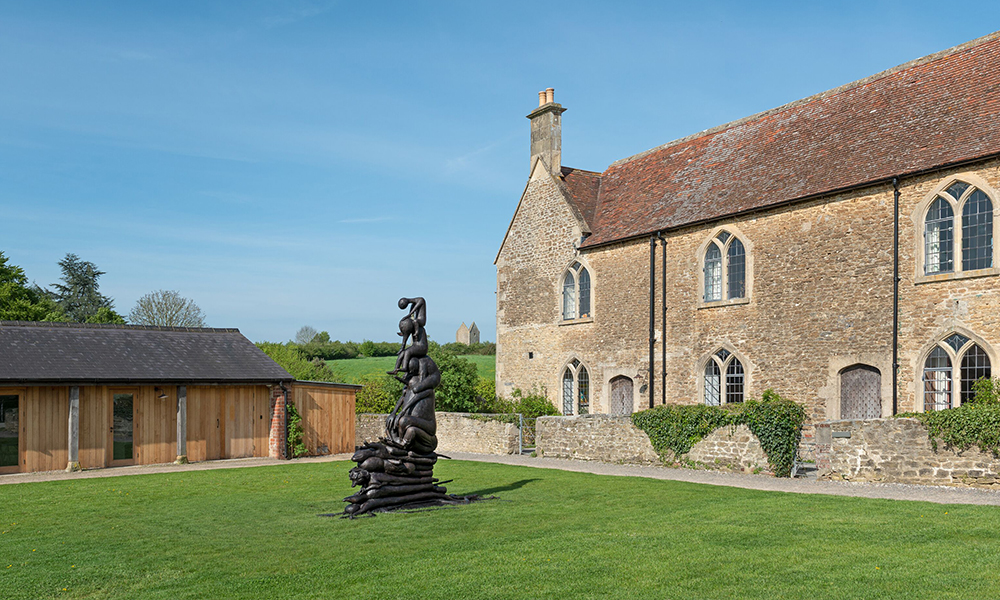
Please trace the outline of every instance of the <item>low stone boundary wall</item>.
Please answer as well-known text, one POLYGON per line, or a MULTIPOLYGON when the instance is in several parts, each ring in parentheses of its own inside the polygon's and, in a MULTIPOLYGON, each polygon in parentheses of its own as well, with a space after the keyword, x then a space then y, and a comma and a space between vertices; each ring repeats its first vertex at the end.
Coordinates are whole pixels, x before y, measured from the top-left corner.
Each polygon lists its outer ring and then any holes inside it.
POLYGON ((758 439, 744 423, 734 428, 725 426, 715 430, 693 446, 690 452, 684 456, 685 459, 711 468, 720 468, 751 473, 771 472, 766 455, 758 439))
MULTIPOLYGON (((538 456, 596 461, 621 464, 664 464, 653 447, 647 434, 633 424, 629 416, 590 415, 539 417, 536 426, 536 452, 538 456)), ((716 430, 694 445, 689 453, 680 458, 679 462, 710 469, 733 470, 758 473, 763 472, 770 473, 766 457, 758 440, 744 424, 734 429, 727 426, 716 430)))
MULTIPOLYGON (((437 452, 444 454, 451 452, 464 452, 502 455, 520 453, 520 442, 517 424, 498 421, 487 416, 462 413, 436 412, 438 445, 437 452)), ((356 429, 355 443, 358 447, 367 441, 375 441, 384 435, 386 414, 358 414, 356 418, 356 429)))
POLYGON ((932 449, 926 429, 917 419, 890 418, 871 420, 848 420, 824 422, 816 425, 816 463, 818 476, 823 479, 836 479, 961 486, 1000 486, 1000 460, 975 448, 960 452, 948 449, 939 443, 937 452, 932 449))
POLYGON ((594 414, 574 416, 549 416, 539 417, 536 422, 536 442, 535 451, 538 456, 630 464, 657 464, 661 462, 646 433, 634 426, 630 417, 594 414))

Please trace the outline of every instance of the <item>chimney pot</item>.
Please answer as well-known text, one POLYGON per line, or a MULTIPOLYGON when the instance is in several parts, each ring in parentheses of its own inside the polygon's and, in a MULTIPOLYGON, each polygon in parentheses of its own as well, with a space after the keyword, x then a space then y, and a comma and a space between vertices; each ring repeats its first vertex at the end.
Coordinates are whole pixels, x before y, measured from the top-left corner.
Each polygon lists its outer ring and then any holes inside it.
POLYGON ((541 91, 538 93, 539 97, 539 106, 541 106, 545 104, 546 100, 546 93, 545 91, 541 91))
POLYGON ((546 103, 550 103, 554 102, 554 88, 549 87, 545 91, 546 103))

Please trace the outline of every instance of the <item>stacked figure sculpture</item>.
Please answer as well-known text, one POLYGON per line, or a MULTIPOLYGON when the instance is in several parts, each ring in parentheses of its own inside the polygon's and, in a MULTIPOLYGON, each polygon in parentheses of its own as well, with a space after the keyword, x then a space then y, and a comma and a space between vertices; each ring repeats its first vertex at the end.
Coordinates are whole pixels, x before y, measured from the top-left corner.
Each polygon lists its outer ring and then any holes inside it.
POLYGON ((360 486, 361 490, 344 500, 348 503, 343 515, 351 517, 373 512, 467 503, 478 497, 450 495, 433 475, 433 468, 439 456, 434 452, 437 446, 434 391, 441 378, 437 365, 428 355, 428 338, 426 332, 426 306, 423 298, 402 298, 397 305, 408 312, 399 323, 399 335, 403 338, 394 370, 388 372, 404 384, 402 395, 386 420, 385 436, 376 442, 368 442, 357 450, 351 459, 358 464, 349 473, 353 486, 360 486))

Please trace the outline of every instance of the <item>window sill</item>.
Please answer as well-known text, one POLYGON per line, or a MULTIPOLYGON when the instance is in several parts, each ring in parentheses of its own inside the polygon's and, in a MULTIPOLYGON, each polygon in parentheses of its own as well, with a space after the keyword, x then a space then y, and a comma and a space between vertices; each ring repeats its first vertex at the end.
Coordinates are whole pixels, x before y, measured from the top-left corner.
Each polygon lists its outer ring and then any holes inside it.
POLYGON ((991 268, 957 272, 946 273, 942 273, 931 275, 922 275, 915 278, 914 283, 915 285, 945 281, 976 278, 983 277, 1000 275, 1000 268, 991 268))
POLYGON ((563 320, 559 322, 559 326, 564 326, 580 324, 587 323, 591 323, 594 321, 593 317, 588 316, 576 319, 563 320))
POLYGON ((724 300, 705 302, 703 301, 699 303, 698 309, 706 309, 719 307, 745 305, 750 303, 750 298, 737 298, 739 299, 724 300))

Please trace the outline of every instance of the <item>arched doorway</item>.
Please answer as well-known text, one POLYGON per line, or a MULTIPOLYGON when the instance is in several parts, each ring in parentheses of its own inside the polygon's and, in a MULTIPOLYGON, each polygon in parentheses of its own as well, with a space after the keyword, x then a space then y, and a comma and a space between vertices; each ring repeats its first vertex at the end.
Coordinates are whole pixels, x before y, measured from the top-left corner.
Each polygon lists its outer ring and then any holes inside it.
POLYGON ((633 393, 633 380, 626 376, 620 376, 613 378, 610 382, 610 388, 611 394, 609 412, 612 415, 628 415, 632 414, 634 406, 633 393))
POLYGON ((841 406, 841 419, 874 419, 881 418, 881 375, 878 369, 868 365, 859 364, 845 368, 840 374, 841 406))

